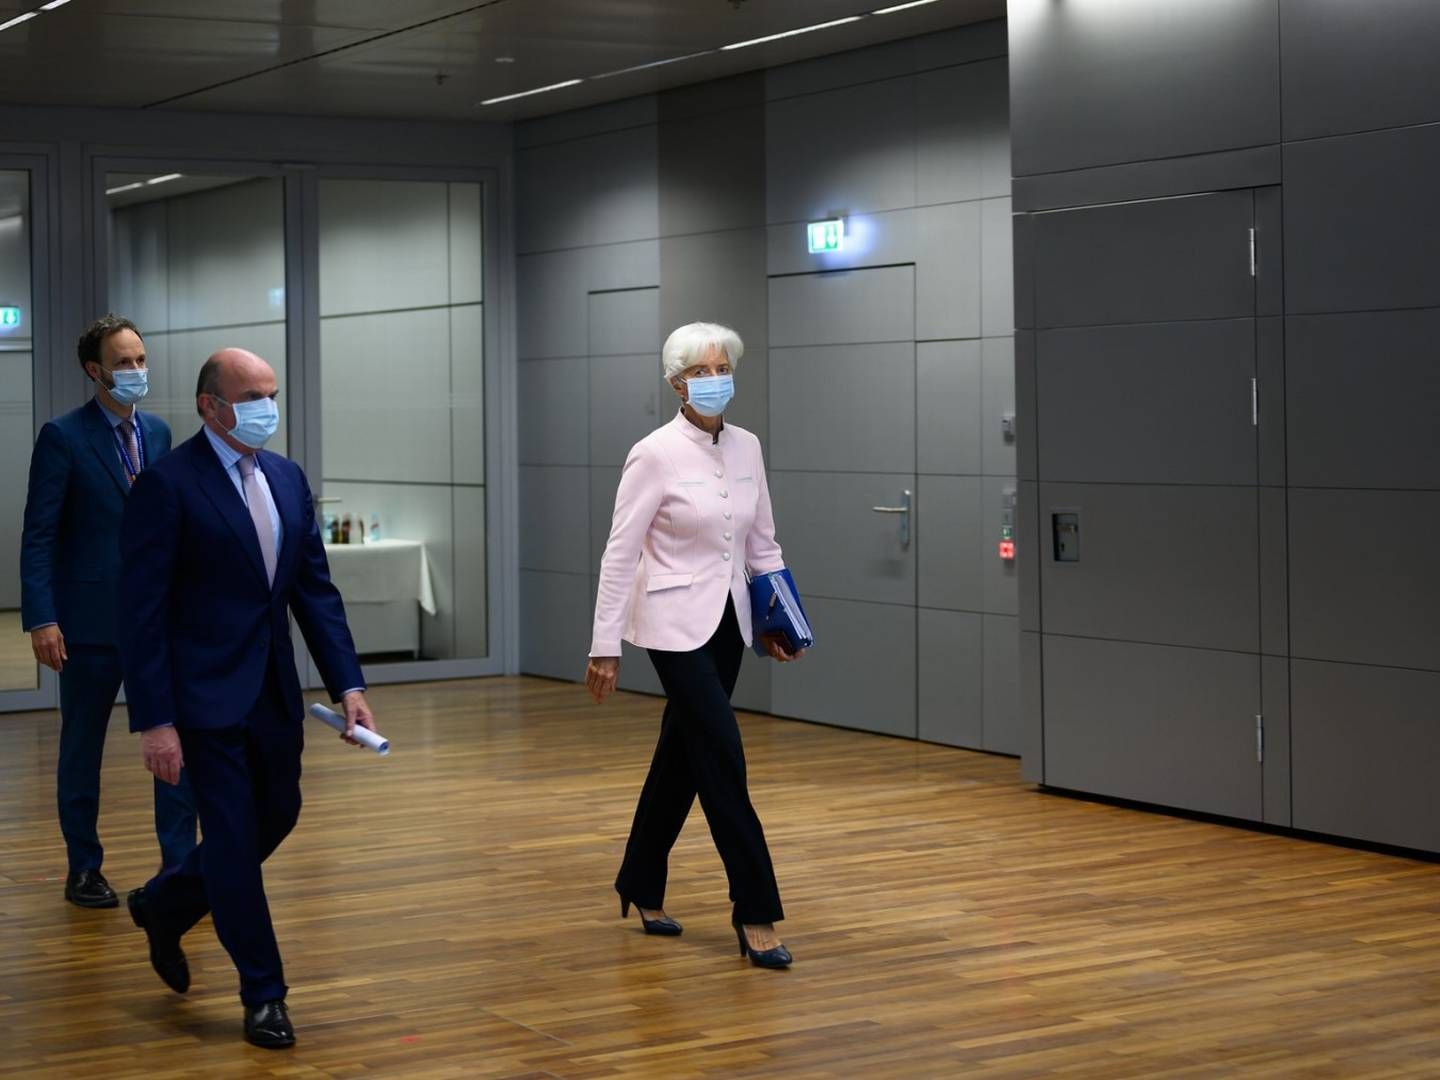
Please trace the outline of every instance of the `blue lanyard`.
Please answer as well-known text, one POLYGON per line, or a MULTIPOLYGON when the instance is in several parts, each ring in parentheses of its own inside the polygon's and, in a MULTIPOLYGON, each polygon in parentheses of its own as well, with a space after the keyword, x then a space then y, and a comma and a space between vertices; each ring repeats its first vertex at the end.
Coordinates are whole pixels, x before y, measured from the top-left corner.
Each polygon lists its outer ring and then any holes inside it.
POLYGON ((116 424, 112 429, 127 475, 132 483, 145 466, 145 453, 143 429, 139 420, 138 409, 132 415, 132 426, 136 439, 138 462, 132 462, 124 440, 116 424))

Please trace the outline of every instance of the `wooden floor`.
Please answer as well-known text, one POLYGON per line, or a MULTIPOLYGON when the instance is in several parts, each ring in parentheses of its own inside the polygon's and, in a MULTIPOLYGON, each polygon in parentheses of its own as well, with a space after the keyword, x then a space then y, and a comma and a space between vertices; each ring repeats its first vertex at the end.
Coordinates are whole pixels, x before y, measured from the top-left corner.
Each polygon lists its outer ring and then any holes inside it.
MULTIPOLYGON (((754 798, 768 830, 790 919, 781 928, 798 961, 789 973, 757 971, 736 957, 722 871, 697 808, 674 856, 668 909, 687 925, 682 939, 649 939, 619 917, 611 883, 657 724, 659 702, 629 695, 596 710, 575 686, 509 679, 378 689, 372 699, 395 752, 384 760, 311 731, 301 825, 266 868, 301 1044, 289 1053, 258 1051, 241 1042, 235 975, 206 921, 186 939, 195 983, 185 999, 162 988, 124 911, 84 912, 61 902, 63 852, 51 809, 57 722, 53 713, 0 717, 0 1074, 33 1077, 847 1077, 1376 1077, 1440 1075, 1440 866, 1057 797, 1020 783, 1016 761, 791 722, 744 716, 754 798)), ((103 825, 110 879, 121 892, 140 883, 156 862, 145 777, 118 713, 108 750, 103 825)))

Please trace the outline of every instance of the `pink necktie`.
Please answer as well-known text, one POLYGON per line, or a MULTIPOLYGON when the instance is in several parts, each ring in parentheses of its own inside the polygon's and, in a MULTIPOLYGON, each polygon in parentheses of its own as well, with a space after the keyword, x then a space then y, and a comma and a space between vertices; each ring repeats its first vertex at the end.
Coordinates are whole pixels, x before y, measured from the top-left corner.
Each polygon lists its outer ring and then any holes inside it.
POLYGON ((242 479, 242 483, 252 522, 256 530, 268 583, 273 586, 277 561, 272 527, 264 495, 255 474, 255 458, 251 453, 239 457, 238 466, 242 479))
POLYGON ((133 424, 130 420, 126 419, 119 423, 118 428, 121 434, 128 457, 127 466, 125 471, 128 482, 133 485, 135 476, 130 469, 138 470, 140 466, 139 450, 133 424))

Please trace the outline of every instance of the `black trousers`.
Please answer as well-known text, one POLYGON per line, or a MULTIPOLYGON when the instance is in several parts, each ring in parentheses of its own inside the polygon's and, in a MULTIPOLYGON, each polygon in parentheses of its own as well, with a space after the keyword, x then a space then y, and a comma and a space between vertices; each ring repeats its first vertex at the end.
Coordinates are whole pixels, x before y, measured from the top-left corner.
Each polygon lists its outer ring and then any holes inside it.
POLYGON ((779 922, 784 916, 772 863, 760 822, 748 795, 745 758, 739 729, 730 701, 740 669, 744 646, 733 604, 729 602, 719 627, 705 646, 691 652, 650 651, 650 657, 668 697, 656 750, 638 804, 615 889, 624 897, 647 909, 663 909, 669 855, 697 795, 727 874, 734 915, 743 925, 779 922))
POLYGON ((261 866, 295 826, 301 807, 300 777, 303 734, 301 719, 289 713, 272 669, 260 698, 243 724, 221 729, 180 728, 179 735, 194 790, 204 839, 178 867, 168 868, 145 886, 152 911, 169 930, 182 934, 211 912, 215 932, 238 969, 242 1002, 251 1007, 287 996, 283 967, 264 888, 261 866))

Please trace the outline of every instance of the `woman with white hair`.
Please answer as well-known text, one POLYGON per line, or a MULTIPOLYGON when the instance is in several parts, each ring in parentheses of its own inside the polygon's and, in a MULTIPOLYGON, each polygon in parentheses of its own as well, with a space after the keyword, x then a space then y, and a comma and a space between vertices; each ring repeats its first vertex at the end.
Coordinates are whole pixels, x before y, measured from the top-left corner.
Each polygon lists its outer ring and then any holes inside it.
MULTIPOLYGON (((697 794, 727 874, 740 953, 760 967, 782 968, 793 960, 773 929, 784 913, 761 824, 749 798, 741 735, 730 701, 752 628, 746 572, 767 573, 783 569, 759 441, 752 433, 724 422, 723 414, 734 393, 733 372, 744 351, 735 331, 715 324, 691 323, 672 332, 662 350, 664 376, 682 402, 678 417, 638 442, 628 456, 617 493, 610 536, 603 556, 586 684, 598 704, 616 688, 623 639, 647 650, 668 698, 654 756, 640 798, 616 885, 623 918, 634 903, 646 933, 675 936, 683 929, 663 911, 668 857, 697 794)), ((794 661, 782 638, 767 635, 763 647, 775 660, 794 661)))

